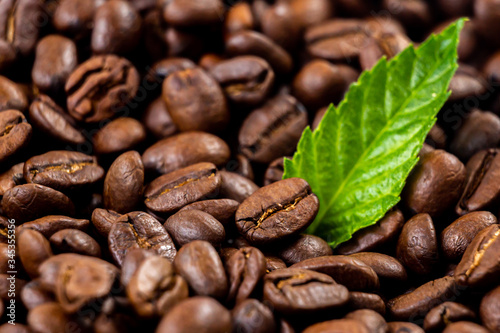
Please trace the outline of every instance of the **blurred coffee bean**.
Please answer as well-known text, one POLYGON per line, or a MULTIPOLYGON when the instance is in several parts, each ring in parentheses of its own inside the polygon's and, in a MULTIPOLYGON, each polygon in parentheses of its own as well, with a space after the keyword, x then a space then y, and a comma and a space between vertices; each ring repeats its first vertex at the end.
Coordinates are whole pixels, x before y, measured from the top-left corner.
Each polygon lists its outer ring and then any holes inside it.
POLYGON ((39 279, 34 279, 26 284, 22 289, 20 293, 21 301, 22 299, 23 304, 28 311, 42 304, 52 302, 54 301, 54 297, 51 293, 46 291, 42 288, 39 279))
POLYGON ((93 19, 96 12, 99 7, 107 1, 105 0, 61 0, 54 13, 53 22, 54 27, 63 34, 68 34, 77 39, 80 39, 89 35, 93 27, 93 19))
POLYGON ((378 313, 372 310, 368 309, 361 309, 363 310, 358 310, 351 312, 344 317, 347 319, 352 319, 362 323, 368 328, 369 332, 378 333, 386 333, 388 329, 387 324, 384 318, 378 313))
POLYGON ((238 332, 272 333, 276 331, 276 325, 273 313, 267 306, 255 299, 248 299, 236 305, 232 312, 233 331, 238 332))
POLYGON ((494 332, 500 330, 500 313, 499 309, 500 301, 500 287, 497 287, 486 294, 483 298, 481 302, 479 311, 481 319, 483 323, 490 331, 494 332))
POLYGON ((12 109, 17 110, 24 112, 28 107, 28 98, 26 94, 19 85, 12 81, 6 77, 0 75, 0 111, 12 109))
POLYGON ((236 173, 223 170, 219 172, 221 178, 220 197, 231 199, 240 202, 242 202, 252 194, 260 188, 252 181, 247 178, 240 175, 236 173))
POLYGON ((386 307, 383 299, 379 295, 371 293, 360 292, 356 291, 350 291, 349 294, 349 300, 346 306, 349 310, 369 309, 381 314, 381 315, 385 315, 386 307))
POLYGON ((247 157, 242 154, 239 154, 235 156, 234 160, 232 160, 228 163, 227 164, 225 170, 228 171, 236 173, 252 181, 254 181, 254 171, 252 165, 250 161, 247 157))
POLYGON ((500 10, 498 4, 495 0, 474 0, 474 23, 478 32, 479 33, 490 42, 496 44, 494 45, 499 45, 496 34, 493 32, 498 28, 500 28, 500 21, 498 20, 500 17, 500 10))
POLYGON ((481 73, 471 66, 461 63, 450 83, 449 89, 453 92, 452 93, 448 100, 449 103, 460 101, 468 97, 473 97, 477 98, 481 97, 487 93, 488 89, 486 80, 482 77, 481 73))
POLYGON ((146 136, 146 132, 144 126, 138 121, 132 118, 122 117, 110 122, 98 131, 93 137, 94 148, 97 155, 117 153, 133 149, 145 140, 146 136))
POLYGON ((171 136, 176 133, 178 129, 174 123, 170 114, 167 109, 163 98, 159 97, 149 104, 144 114, 142 119, 143 123, 147 130, 153 134, 157 139, 162 139, 171 136))
POLYGON ((413 323, 409 322, 393 321, 395 322, 388 322, 388 329, 389 327, 388 333, 424 333, 424 330, 419 326, 413 323))
POLYGON ((222 0, 206 0, 201 3, 196 0, 159 0, 158 5, 163 9, 163 16, 166 22, 175 26, 179 26, 183 27, 188 26, 198 26, 222 23, 225 9, 222 0))
POLYGON ((239 2, 228 8, 228 9, 224 23, 224 29, 225 33, 234 33, 239 31, 248 30, 252 30, 255 25, 254 14, 253 16, 251 5, 245 2, 239 2))
POLYGON ((171 236, 178 247, 181 247, 195 240, 203 240, 208 242, 217 248, 221 245, 225 238, 225 233, 224 226, 211 215, 205 212, 193 209, 181 211, 169 217, 163 226, 171 236))
POLYGON ((25 183, 23 171, 24 169, 24 163, 20 163, 14 165, 8 170, 1 174, 0 175, 0 196, 4 195, 6 191, 14 187, 25 183))
POLYGON ((302 27, 297 21, 295 13, 290 3, 286 1, 278 1, 264 11, 260 21, 260 27, 263 33, 285 49, 290 50, 295 49, 301 37, 302 27))
POLYGON ((32 128, 22 113, 16 110, 0 111, 0 129, 1 133, 0 140, 0 162, 4 162, 27 146, 31 138, 32 128))
POLYGON ((426 138, 425 143, 436 149, 446 149, 447 145, 447 136, 443 129, 436 123, 431 129, 426 138))
MULTIPOLYGON (((158 256, 154 252, 148 249, 139 248, 135 248, 128 251, 123 261, 121 268, 120 281, 123 286, 127 287, 132 277, 138 269, 141 264, 148 258, 158 256)), ((160 266, 164 263, 162 259, 160 266)), ((156 260, 152 261, 156 263, 156 260)))
POLYGON ((68 252, 73 253, 80 254, 88 256, 101 257, 101 249, 98 243, 90 236, 86 233, 82 231, 75 229, 63 229, 53 234, 49 239, 51 244, 57 252, 62 253, 68 252))
POLYGON ((384 9, 388 10, 390 14, 394 15, 396 19, 400 21, 404 25, 409 28, 423 27, 427 27, 431 24, 432 20, 432 14, 430 6, 425 0, 384 0, 383 5, 384 9))
POLYGON ((295 20, 299 22, 299 26, 303 28, 307 28, 327 20, 333 16, 335 12, 335 3, 328 0, 291 0, 290 4, 295 20))
POLYGON ((309 259, 319 257, 332 255, 333 251, 326 241, 320 238, 313 235, 308 235, 304 234, 299 236, 295 239, 284 246, 278 251, 278 256, 288 265, 292 265, 299 262, 309 259))
POLYGON ((443 333, 488 333, 489 331, 484 327, 475 323, 471 322, 464 321, 460 321, 458 322, 449 324, 446 327, 443 331, 443 333))
POLYGON ((370 332, 366 326, 361 322, 357 320, 353 319, 338 319, 317 323, 306 328, 302 333, 319 333, 323 332, 342 333, 352 332, 353 333, 366 333, 370 332))
POLYGON ((191 60, 186 58, 169 57, 158 61, 154 63, 152 67, 149 70, 146 76, 146 80, 155 86, 157 85, 161 85, 166 78, 174 72, 186 70, 195 68, 196 64, 191 60))
POLYGON ((424 329, 427 331, 442 331, 445 327, 451 323, 459 321, 475 320, 476 316, 474 312, 469 308, 461 304, 453 302, 445 302, 431 309, 425 317, 424 324, 424 329))
POLYGON ((27 316, 27 323, 30 327, 25 332, 43 332, 49 333, 64 332, 68 326, 78 327, 76 325, 72 325, 73 321, 70 315, 65 312, 60 304, 56 302, 49 302, 40 305, 30 310, 27 316))
POLYGON ((25 270, 31 278, 36 278, 39 274, 38 269, 41 263, 51 256, 52 256, 52 252, 49 241, 39 232, 31 229, 26 229, 19 233, 17 241, 18 255, 25 270))

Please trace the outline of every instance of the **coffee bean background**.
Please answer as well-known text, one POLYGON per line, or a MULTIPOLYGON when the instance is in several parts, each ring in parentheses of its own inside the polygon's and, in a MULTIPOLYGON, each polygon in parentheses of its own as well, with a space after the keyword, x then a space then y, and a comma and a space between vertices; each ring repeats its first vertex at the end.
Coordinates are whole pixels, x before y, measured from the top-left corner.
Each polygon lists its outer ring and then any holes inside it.
POLYGON ((500 3, 491 0, 0 0, 0 332, 35 333, 86 332, 228 333, 357 332, 361 333, 442 332, 500 332, 500 35, 500 3), (338 103, 363 70, 371 69, 381 57, 391 58, 412 43, 417 45, 461 16, 469 17, 461 34, 458 52, 460 65, 451 83, 451 96, 439 114, 404 189, 401 202, 374 225, 355 233, 352 239, 332 250, 326 240, 304 233, 317 214, 320 202, 305 180, 295 178, 283 180, 283 158, 292 156, 305 126, 317 127, 330 103, 338 103), (9 253, 8 229, 13 219, 16 227, 16 255, 9 253), (10 286, 15 285, 15 326, 9 324, 10 286), (16 261, 14 281, 8 281, 12 256, 16 261))

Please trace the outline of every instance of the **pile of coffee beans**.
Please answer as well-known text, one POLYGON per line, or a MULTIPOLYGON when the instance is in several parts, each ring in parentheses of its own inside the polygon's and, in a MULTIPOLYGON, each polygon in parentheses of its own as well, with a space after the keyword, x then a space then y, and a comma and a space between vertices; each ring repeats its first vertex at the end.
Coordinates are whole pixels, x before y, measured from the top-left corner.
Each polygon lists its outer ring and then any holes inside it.
POLYGON ((500 5, 495 0, 0 0, 0 333, 128 332, 187 333, 355 332, 359 333, 432 332, 461 333, 500 332, 500 126, 500 5), (319 200, 304 179, 282 179, 284 156, 292 156, 305 126, 316 128, 330 103, 338 103, 363 70, 370 69, 383 56, 390 58, 412 43, 417 45, 461 16, 470 17, 462 32, 459 48, 460 66, 451 83, 452 94, 437 118, 405 187, 401 202, 375 225, 355 233, 352 239, 332 250, 326 240, 304 233, 319 210, 319 200))

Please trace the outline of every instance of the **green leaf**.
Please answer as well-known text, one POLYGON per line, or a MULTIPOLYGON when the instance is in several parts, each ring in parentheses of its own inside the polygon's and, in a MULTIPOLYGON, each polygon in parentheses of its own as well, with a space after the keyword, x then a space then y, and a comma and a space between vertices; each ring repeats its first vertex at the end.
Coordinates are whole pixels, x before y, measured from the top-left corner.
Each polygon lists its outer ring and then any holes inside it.
POLYGON ((390 61, 382 58, 373 69, 362 74, 357 83, 353 84, 338 107, 331 106, 318 127, 313 133, 309 127, 305 129, 292 160, 286 159, 284 178, 299 177, 307 180, 320 202, 320 209, 316 218, 306 232, 325 238, 331 246, 335 246, 351 238, 353 233, 378 221, 398 202, 407 177, 418 160, 417 156, 426 136, 436 121, 436 115, 449 96, 448 86, 457 68, 457 49, 459 35, 465 20, 461 18, 440 34, 429 37, 416 51, 412 45, 390 61))

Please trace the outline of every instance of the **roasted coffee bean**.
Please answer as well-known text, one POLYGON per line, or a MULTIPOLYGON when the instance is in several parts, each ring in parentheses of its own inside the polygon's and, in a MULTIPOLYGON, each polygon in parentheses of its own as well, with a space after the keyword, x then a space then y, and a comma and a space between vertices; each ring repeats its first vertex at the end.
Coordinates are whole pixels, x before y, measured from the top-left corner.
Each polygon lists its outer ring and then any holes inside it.
POLYGON ((453 302, 445 302, 435 307, 425 316, 424 325, 424 329, 429 332, 430 331, 437 331, 441 332, 446 326, 453 322, 471 320, 471 321, 475 320, 476 316, 474 312, 469 308, 461 304, 453 302))
POLYGON ((227 333, 232 332, 231 313, 214 299, 207 297, 193 297, 183 301, 170 310, 161 320, 156 330, 157 333, 170 333, 193 332, 200 332, 227 333))
POLYGON ((51 256, 52 256, 52 252, 49 241, 39 232, 31 229, 26 229, 19 233, 17 241, 18 255, 25 270, 32 278, 36 278, 38 275, 38 269, 41 263, 51 256))
POLYGON ((302 68, 295 78, 292 84, 293 95, 309 110, 314 110, 327 106, 331 103, 340 101, 350 84, 356 80, 359 74, 355 69, 345 65, 335 65, 323 60, 313 60, 302 68))
POLYGON ((272 311, 268 307, 257 300, 253 299, 248 299, 236 305, 232 312, 233 332, 248 333, 252 332, 257 333, 271 333, 276 332, 276 325, 272 311))
POLYGON ((432 21, 432 14, 431 9, 429 5, 426 1, 420 0, 384 0, 383 3, 384 8, 394 15, 396 19, 397 19, 409 28, 420 27, 426 27, 430 25, 432 21))
POLYGON ((169 214, 174 212, 186 205, 203 199, 212 198, 218 193, 221 183, 221 177, 215 165, 211 163, 198 163, 172 172, 159 177, 149 184, 145 191, 145 205, 152 211, 159 214, 169 214))
POLYGON ((78 58, 76 45, 71 39, 57 35, 49 35, 40 40, 36 48, 36 53, 35 60, 32 71, 32 80, 39 90, 51 94, 58 94, 63 91, 67 79, 78 64, 78 58))
POLYGON ((250 161, 247 157, 242 154, 239 154, 234 157, 234 160, 230 161, 226 166, 225 170, 228 171, 234 172, 252 181, 256 180, 255 179, 254 173, 252 165, 250 161))
POLYGON ((374 67, 377 62, 384 56, 388 59, 392 58, 409 46, 411 42, 405 34, 399 33, 387 33, 377 36, 372 36, 367 42, 366 48, 360 53, 359 58, 360 65, 363 70, 369 70, 374 67))
POLYGON ((375 225, 362 229, 354 234, 352 238, 346 242, 340 245, 335 249, 336 253, 344 255, 367 251, 375 250, 395 239, 399 234, 405 222, 402 212, 396 208, 386 214, 386 216, 380 220, 375 225))
POLYGON ((165 228, 179 248, 190 242, 196 240, 203 240, 208 242, 217 248, 221 245, 225 238, 225 233, 224 226, 211 215, 210 214, 199 210, 192 209, 190 210, 180 211, 168 218, 164 225, 165 228))
POLYGON ((300 138, 300 134, 307 125, 307 113, 305 109, 296 99, 291 96, 285 95, 278 95, 259 108, 253 111, 245 120, 240 129, 238 138, 241 152, 252 161, 262 163, 269 163, 279 157, 289 155, 293 152, 300 138))
POLYGON ((185 206, 179 211, 193 210, 197 210, 202 211, 211 215, 217 220, 225 226, 235 221, 234 220, 236 211, 239 206, 239 202, 231 199, 215 199, 211 200, 206 200, 194 202, 191 204, 185 206))
POLYGON ((92 212, 91 220, 93 225, 99 234, 107 238, 112 226, 121 215, 115 211, 98 208, 92 212))
POLYGON ((226 261, 225 265, 228 277, 229 287, 228 302, 234 302, 238 304, 250 297, 266 273, 266 261, 264 256, 261 251, 256 248, 250 247, 245 247, 240 249, 236 252, 226 261))
POLYGON ((65 261, 75 262, 83 256, 71 253, 66 253, 55 255, 49 258, 42 263, 39 268, 39 279, 42 289, 53 294, 55 293, 57 282, 57 276, 61 267, 65 261))
POLYGON ((302 32, 302 26, 297 23, 294 11, 289 2, 277 2, 265 10, 260 20, 260 27, 263 33, 285 49, 290 50, 296 49, 301 38, 302 32))
POLYGON ((447 138, 446 134, 442 128, 437 124, 435 124, 431 129, 426 138, 425 143, 432 147, 432 148, 439 149, 445 149, 447 145, 447 138))
POLYGON ((225 97, 221 88, 215 79, 207 73, 202 68, 193 68, 175 72, 168 76, 163 83, 163 99, 174 123, 180 131, 190 131, 195 130, 211 132, 217 132, 225 128, 229 120, 229 111, 225 97))
POLYGON ((251 5, 245 2, 234 3, 234 5, 228 9, 224 23, 224 31, 228 34, 246 30, 252 30, 256 24, 252 10, 251 5))
POLYGON ((500 303, 500 287, 496 287, 484 296, 481 302, 479 311, 481 319, 483 323, 490 331, 495 332, 500 330, 500 311, 499 307, 500 303))
POLYGON ((53 19, 53 23, 56 29, 62 33, 69 34, 78 39, 87 36, 93 27, 93 19, 96 11, 100 6, 106 2, 106 0, 61 0, 55 11, 53 19))
POLYGON ((18 258, 15 256, 11 256, 9 253, 9 247, 7 242, 3 243, 4 242, 0 243, 0 274, 5 274, 10 270, 8 261, 13 259, 9 258, 12 257, 14 260, 18 258))
POLYGON ((277 257, 271 256, 267 256, 265 257, 266 261, 266 268, 267 272, 271 272, 278 269, 283 269, 287 268, 287 267, 284 261, 281 259, 277 257))
POLYGON ((266 36, 258 32, 247 30, 249 31, 241 31, 230 35, 226 40, 225 46, 228 53, 233 56, 244 55, 253 55, 266 60, 277 74, 287 74, 293 69, 293 61, 289 53, 284 49, 266 36))
POLYGON ((468 116, 463 125, 455 134, 455 136, 451 143, 450 150, 453 153, 462 160, 466 161, 477 152, 484 149, 497 147, 500 142, 500 118, 496 115, 490 112, 484 112, 477 110, 473 110, 468 116))
POLYGON ((75 210, 74 204, 67 196, 60 192, 51 188, 37 184, 27 184, 14 187, 6 192, 3 197, 1 202, 2 212, 10 218, 14 219, 19 223, 28 221, 49 215, 58 214, 73 215, 75 210))
POLYGON ((498 149, 490 149, 481 151, 474 155, 469 161, 466 166, 467 174, 465 188, 455 210, 460 216, 469 213, 467 212, 492 208, 500 201, 500 187, 496 181, 500 176, 500 154, 498 149))
POLYGON ((388 286, 392 286, 396 282, 403 282, 407 280, 407 273, 403 265, 399 261, 392 257, 387 255, 373 252, 360 252, 349 256, 352 257, 363 262, 374 270, 378 276, 381 283, 386 282, 388 286))
POLYGON ((65 252, 69 252, 88 256, 101 257, 101 249, 98 243, 90 236, 84 232, 76 229, 63 229, 53 234, 50 238, 50 242, 55 250, 60 253, 65 252))
POLYGON ((331 276, 336 282, 345 286, 352 291, 371 291, 379 288, 379 280, 376 272, 362 261, 348 256, 323 256, 304 260, 289 267, 297 269, 305 269, 322 273, 331 276))
POLYGON ((446 327, 443 331, 443 333, 488 333, 489 331, 484 327, 475 323, 471 322, 463 321, 459 321, 461 322, 452 323, 446 326, 446 327))
POLYGON ((27 146, 30 140, 32 132, 32 128, 22 113, 15 110, 0 111, 0 162, 3 162, 27 146))
POLYGON ((440 7, 448 16, 453 17, 467 16, 472 12, 473 2, 472 0, 439 0, 438 3, 440 7))
POLYGON ((489 226, 498 222, 495 216, 489 212, 479 211, 481 212, 472 212, 461 217, 455 221, 442 231, 440 238, 442 252, 447 259, 451 261, 459 261, 467 248, 474 238, 480 231, 489 226))
POLYGON ((386 306, 384 301, 379 295, 375 294, 356 291, 351 291, 353 292, 349 292, 349 300, 346 306, 349 310, 369 309, 381 314, 381 315, 385 315, 386 311, 386 306))
MULTIPOLYGON (((194 33, 187 30, 183 30, 182 28, 168 27, 163 34, 165 43, 166 41, 167 55, 169 57, 181 57, 196 58, 200 57, 203 52, 203 49, 206 43, 206 41, 200 35, 194 33)), ((162 52, 161 57, 163 57, 166 55, 162 52)), ((164 1, 166 0, 159 0, 164 1)))
POLYGON ((143 317, 151 317, 157 315, 164 315, 175 305, 188 297, 188 286, 185 280, 175 273, 173 265, 167 259, 157 256, 152 256, 143 261, 132 276, 127 286, 126 292, 136 312, 143 317))
POLYGON ((194 164, 201 162, 210 162, 218 166, 223 165, 230 159, 230 151, 228 145, 220 138, 211 134, 202 132, 186 132, 159 141, 144 152, 142 156, 143 161, 146 171, 151 171, 163 174, 194 164))
POLYGON ((254 105, 261 104, 269 94, 273 86, 274 80, 274 73, 267 61, 261 58, 253 56, 240 56, 230 59, 221 61, 210 69, 210 73, 220 85, 228 99, 233 102, 246 105, 254 105))
POLYGON ((83 121, 88 123, 97 122, 110 118, 127 105, 135 96, 138 89, 139 81, 139 75, 137 71, 128 60, 112 55, 107 55, 103 56, 95 56, 80 65, 70 76, 65 86, 65 90, 68 96, 67 101, 68 112, 78 121, 83 121))
POLYGON ((368 328, 369 332, 378 333, 386 333, 388 329, 387 323, 383 317, 378 313, 372 310, 366 309, 357 310, 350 313, 345 316, 346 319, 352 319, 360 322, 364 324, 368 328))
POLYGON ((324 256, 328 256, 333 254, 332 250, 328 243, 322 239, 313 235, 308 235, 304 234, 299 236, 294 240, 288 243, 284 246, 278 251, 278 256, 288 265, 292 265, 299 262, 312 258, 324 256))
POLYGON ((46 291, 42 288, 39 279, 34 279, 25 285, 20 292, 20 296, 24 306, 28 311, 40 305, 45 303, 54 302, 54 297, 51 293, 46 291))
POLYGON ((365 22, 357 19, 335 19, 313 26, 306 30, 304 37, 307 50, 311 56, 322 59, 333 61, 342 61, 346 62, 353 59, 357 59, 362 50, 366 47, 368 40, 367 27, 365 22))
POLYGON ((457 282, 462 285, 474 288, 486 288, 489 286, 494 286, 500 275, 500 258, 498 255, 500 244, 500 226, 497 224, 493 224, 479 232, 468 246, 460 262, 456 268, 454 275, 457 282))
POLYGON ((2 196, 10 189, 14 187, 25 183, 23 171, 24 169, 24 163, 20 163, 13 166, 8 170, 0 175, 0 196, 2 196))
MULTIPOLYGON (((284 157, 280 157, 271 162, 266 170, 264 178, 264 186, 266 186, 273 183, 283 179, 284 167, 284 157)), ((287 158, 291 159, 291 157, 286 157, 287 158)))
POLYGON ((236 225, 241 235, 252 244, 264 244, 274 242, 299 233, 307 228, 314 219, 317 213, 319 206, 318 200, 316 196, 312 194, 309 185, 305 180, 297 178, 291 178, 271 184, 260 189, 255 192, 240 205, 236 213, 236 225), (282 228, 284 223, 287 228, 282 228))
POLYGON ((20 233, 24 229, 30 229, 35 230, 39 232, 48 239, 54 234, 59 231, 65 229, 74 229, 84 231, 86 231, 89 225, 89 220, 83 219, 77 219, 65 216, 57 215, 47 215, 41 218, 28 222, 24 223, 17 227, 16 232, 20 233))
POLYGON ((450 83, 450 89, 453 91, 448 101, 452 103, 458 101, 462 100, 468 97, 473 97, 480 96, 486 93, 488 88, 486 80, 482 77, 481 73, 472 67, 464 64, 461 64, 450 83))
POLYGON ((29 327, 26 332, 45 332, 49 333, 64 332, 69 326, 78 329, 77 325, 73 321, 70 315, 67 314, 59 303, 55 302, 49 302, 40 305, 30 310, 27 316, 27 323, 29 327))
POLYGON ((264 276, 264 300, 269 302, 278 313, 286 315, 304 315, 312 312, 337 308, 347 303, 349 297, 347 288, 336 283, 330 276, 316 272, 303 269, 295 269, 290 268, 286 269, 276 270, 264 276))
POLYGON ((138 121, 132 118, 123 117, 112 121, 105 126, 96 133, 93 138, 94 147, 96 154, 109 154, 122 152, 133 149, 146 139, 146 132, 144 126, 138 121))
POLYGON ((466 171, 464 165, 453 155, 441 150, 435 150, 421 157, 408 179, 404 190, 402 196, 403 203, 414 213, 427 213, 433 217, 439 216, 452 206, 456 204, 462 193, 466 176, 466 171))
POLYGON ((183 71, 187 69, 192 69, 196 67, 196 64, 192 60, 185 58, 170 57, 158 61, 155 63, 153 65, 146 76, 146 80, 151 83, 155 85, 160 84, 170 75, 175 72, 179 71, 183 71))
POLYGON ((130 249, 138 248, 149 249, 155 252, 155 253, 172 261, 176 255, 176 249, 170 236, 160 223, 152 216, 143 212, 131 212, 118 218, 113 224, 109 232, 108 241, 110 251, 115 261, 121 265, 125 256, 130 249))
POLYGON ((170 1, 164 0, 160 0, 159 5, 163 11, 163 16, 166 22, 175 26, 191 26, 210 25, 219 23, 223 17, 225 9, 222 0, 207 0, 201 3, 195 0, 176 0, 170 1))
POLYGON ((115 211, 119 213, 126 213, 134 210, 134 208, 141 202, 144 183, 144 167, 140 155, 135 151, 130 151, 119 156, 110 167, 106 175, 103 192, 104 205, 107 209, 115 211))
POLYGON ((418 214, 409 220, 404 226, 398 241, 397 248, 397 258, 406 268, 419 275, 427 275, 431 273, 439 261, 438 252, 438 244, 436 232, 432 219, 428 214, 418 214))
POLYGON ((202 56, 198 62, 198 65, 202 68, 207 71, 209 71, 216 65, 225 60, 227 60, 226 58, 218 54, 212 53, 207 53, 202 56))
POLYGON ((74 255, 71 260, 66 259, 62 261, 57 271, 55 292, 56 298, 66 313, 75 313, 85 305, 92 301, 106 296, 111 290, 120 271, 113 265, 103 260, 92 257, 78 255, 74 255))
POLYGON ((72 191, 88 187, 100 181, 104 176, 104 169, 98 165, 95 157, 86 155, 78 152, 62 151, 51 151, 44 154, 33 157, 26 161, 24 167, 24 176, 27 182, 47 186, 62 191, 72 191))
POLYGON ((71 117, 47 95, 38 95, 30 106, 29 111, 30 120, 34 127, 42 131, 43 133, 63 142, 76 145, 85 143, 86 139, 85 137, 76 126, 74 119, 71 117))
POLYGON ((140 16, 131 3, 127 1, 116 0, 106 2, 96 10, 94 17, 93 24, 94 25, 91 38, 91 45, 92 51, 96 54, 122 54, 132 51, 138 45, 141 35, 141 27, 142 21, 140 16))
POLYGON ((404 322, 397 321, 393 322, 389 322, 388 325, 388 333, 424 333, 424 330, 419 326, 413 323, 409 322, 404 322))
POLYGON ((386 303, 389 316, 395 320, 401 320, 412 321, 422 318, 434 307, 458 295, 459 291, 456 285, 454 278, 446 276, 442 278, 435 280, 429 282, 408 293, 399 296, 390 300, 386 303))
POLYGON ((143 122, 146 129, 154 135, 158 139, 162 139, 171 136, 177 132, 178 130, 172 119, 172 118, 166 107, 165 103, 161 97, 159 97, 149 104, 145 111, 143 118, 143 122))
POLYGON ((177 272, 185 279, 195 295, 208 296, 221 300, 226 298, 228 291, 228 282, 221 259, 213 246, 209 243, 205 241, 195 240, 183 246, 178 252, 175 258, 174 263, 177 272))
POLYGON ((260 188, 252 181, 247 178, 240 175, 236 173, 222 170, 219 173, 221 177, 220 197, 231 199, 240 202, 242 202, 260 188))
POLYGON ((120 281, 122 285, 126 287, 129 283, 132 277, 138 269, 142 262, 151 257, 156 256, 155 252, 150 250, 141 248, 136 248, 128 251, 123 261, 121 268, 120 281))
POLYGON ((366 333, 370 332, 366 326, 361 322, 357 320, 351 319, 336 319, 315 324, 308 327, 302 333, 320 333, 324 332, 335 333, 348 333, 346 332, 355 333, 366 333))
POLYGON ((294 0, 289 3, 293 12, 294 19, 297 20, 302 28, 307 28, 327 20, 332 17, 335 12, 335 4, 327 0, 294 0))
POLYGON ((497 35, 493 31, 500 26, 498 19, 500 13, 496 1, 492 0, 475 0, 474 3, 474 23, 477 31, 482 37, 486 38, 489 43, 493 43, 494 45, 498 45, 497 35))
POLYGON ((28 99, 26 94, 19 85, 14 82, 3 76, 0 76, 0 111, 12 109, 17 110, 24 112, 28 107, 28 99))

